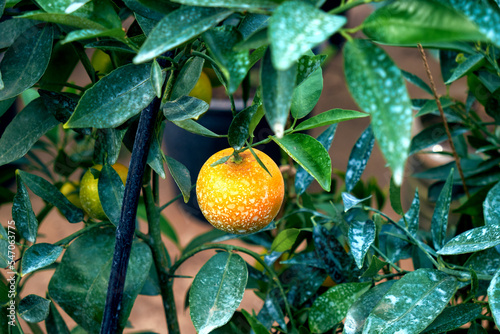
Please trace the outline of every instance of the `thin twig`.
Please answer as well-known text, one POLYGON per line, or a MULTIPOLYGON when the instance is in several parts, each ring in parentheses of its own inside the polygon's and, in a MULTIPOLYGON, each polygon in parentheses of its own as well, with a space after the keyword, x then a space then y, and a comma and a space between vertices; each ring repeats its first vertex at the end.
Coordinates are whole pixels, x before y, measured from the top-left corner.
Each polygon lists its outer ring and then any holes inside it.
POLYGON ((418 44, 418 48, 419 48, 426 72, 431 84, 431 88, 439 110, 444 126, 448 139, 452 152, 456 163, 457 169, 461 178, 464 190, 468 198, 470 198, 470 194, 467 187, 464 174, 461 166, 460 159, 457 153, 446 118, 444 114, 443 108, 440 101, 436 88, 427 60, 424 50, 421 44, 418 44))

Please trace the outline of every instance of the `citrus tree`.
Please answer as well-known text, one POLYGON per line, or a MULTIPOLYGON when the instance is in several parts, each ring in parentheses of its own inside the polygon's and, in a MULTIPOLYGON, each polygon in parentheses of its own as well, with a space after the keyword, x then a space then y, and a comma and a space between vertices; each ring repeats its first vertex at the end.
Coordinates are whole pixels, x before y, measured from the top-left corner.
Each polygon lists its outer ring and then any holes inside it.
POLYGON ((191 319, 198 333, 390 333, 497 332, 500 319, 500 164, 500 68, 498 64, 500 13, 498 0, 399 0, 383 2, 357 27, 347 28, 346 10, 375 1, 255 0, 79 0, 0 0, 0 115, 6 127, 0 139, 0 161, 5 179, 16 178, 13 187, 2 183, 0 203, 11 207, 12 217, 1 217, 0 240, 0 296, 2 333, 22 333, 22 321, 35 333, 68 333, 60 308, 79 325, 70 332, 111 333, 122 332, 138 294, 162 295, 168 333, 179 333, 173 286, 178 268, 193 255, 212 248, 219 251, 200 268, 192 283, 188 299, 191 319), (226 138, 228 147, 207 161, 196 183, 185 166, 161 150, 163 127, 168 122, 198 135, 201 142, 205 137, 226 138), (344 78, 359 110, 330 109, 311 114, 323 87, 322 67, 326 58, 317 48, 335 34, 343 35, 344 78), (194 185, 203 214, 217 228, 192 240, 175 259, 162 241, 162 234, 176 241, 177 234, 161 214, 175 200, 189 201, 194 185), (415 189, 410 208, 403 208, 400 190, 408 157, 447 140, 450 149, 438 154, 451 156, 453 161, 413 176, 433 180, 429 189, 415 189), (333 177, 329 151, 338 123, 366 117, 371 121, 352 149, 346 170, 333 177), (205 66, 221 83, 231 106, 232 121, 227 133, 216 133, 196 120, 209 115, 210 94, 196 82, 210 83, 202 70, 205 66), (85 222, 82 229, 54 243, 38 242, 38 228, 55 206, 69 223, 85 222), (393 175, 387 195, 372 181, 360 181, 376 141, 393 175), (419 48, 427 79, 399 69, 384 49, 384 45, 419 48), (54 270, 45 295, 22 294, 27 280, 46 269, 54 270), (442 80, 447 87, 467 76, 467 96, 438 95, 435 85, 442 80), (273 161, 254 147, 268 142, 281 148, 284 177, 273 161), (436 202, 429 229, 420 220, 420 194, 426 194, 436 202), (182 193, 174 198, 160 198, 158 185, 169 172, 182 193), (238 310, 245 289, 253 289, 264 304, 260 310, 238 310), (80 62, 91 82, 84 88, 68 80, 80 62), (268 249, 264 255, 223 241, 236 239, 268 249), (265 119, 273 134, 262 140, 255 140, 254 130, 265 119), (442 73, 430 72, 425 49, 438 56, 442 73), (410 99, 406 81, 428 93, 428 99, 410 99), (122 146, 131 152, 128 168, 116 163, 122 146), (412 138, 413 119, 433 120, 412 138), (12 120, 5 118, 17 99, 25 103, 12 120), (448 224, 451 202, 457 203, 458 223, 448 224), (34 210, 31 203, 33 196, 43 199, 43 209, 34 210), (137 228, 137 217, 147 218, 147 232, 137 228), (319 192, 306 191, 314 181, 323 189, 319 192), (400 265, 402 259, 410 259, 412 271, 400 265), (316 139, 306 131, 323 127, 316 139), (396 215, 384 214, 387 201, 396 215), (243 109, 236 106, 235 95, 244 101, 243 109), (256 260, 249 264, 239 254, 246 254, 256 260))

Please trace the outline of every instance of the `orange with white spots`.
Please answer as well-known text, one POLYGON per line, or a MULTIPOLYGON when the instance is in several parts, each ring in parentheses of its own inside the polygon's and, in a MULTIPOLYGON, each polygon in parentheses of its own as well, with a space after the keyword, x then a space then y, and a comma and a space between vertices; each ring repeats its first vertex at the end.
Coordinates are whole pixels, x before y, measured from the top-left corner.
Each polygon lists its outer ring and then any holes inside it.
POLYGON ((284 196, 284 183, 282 175, 276 163, 264 153, 256 149, 254 151, 270 172, 272 177, 260 166, 249 150, 240 153, 241 161, 235 163, 232 157, 224 163, 211 167, 210 165, 224 157, 231 155, 233 151, 232 147, 220 151, 211 156, 202 167, 198 177, 196 189, 198 203, 204 216, 215 228, 235 234, 242 234, 253 233, 267 226, 276 216, 281 206, 284 196))

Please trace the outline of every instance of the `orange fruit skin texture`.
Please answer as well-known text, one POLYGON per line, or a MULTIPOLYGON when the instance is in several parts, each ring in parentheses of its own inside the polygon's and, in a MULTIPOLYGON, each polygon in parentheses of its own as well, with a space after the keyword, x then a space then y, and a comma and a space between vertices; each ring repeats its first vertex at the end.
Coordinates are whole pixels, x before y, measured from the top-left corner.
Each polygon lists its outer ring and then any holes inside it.
MULTIPOLYGON (((99 198, 98 189, 98 178, 95 178, 90 169, 84 174, 80 184, 80 201, 83 208, 88 215, 93 218, 101 220, 106 220, 108 219, 105 213, 99 198)), ((112 165, 111 167, 117 172, 121 179, 124 185, 125 184, 128 171, 128 168, 119 163, 112 165)), ((98 164, 90 168, 95 169, 101 172, 103 166, 98 164)))
POLYGON ((281 173, 275 162, 264 153, 256 149, 254 151, 270 172, 272 177, 260 166, 249 150, 240 153, 242 161, 236 164, 232 158, 222 164, 212 167, 210 165, 222 158, 233 153, 233 149, 229 148, 220 151, 211 156, 202 167, 199 174, 196 187, 197 199, 201 210, 206 219, 216 228, 234 234, 245 234, 257 232, 268 225, 276 216, 282 204, 284 196, 284 181, 281 173))

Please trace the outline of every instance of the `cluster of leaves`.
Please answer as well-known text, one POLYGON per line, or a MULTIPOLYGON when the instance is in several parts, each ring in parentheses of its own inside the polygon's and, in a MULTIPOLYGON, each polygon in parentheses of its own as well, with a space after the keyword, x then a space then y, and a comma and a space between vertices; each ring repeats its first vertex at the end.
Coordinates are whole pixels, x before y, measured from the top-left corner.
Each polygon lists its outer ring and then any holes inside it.
POLYGON ((205 249, 222 249, 202 267, 193 282, 188 299, 192 321, 199 333, 270 333, 331 333, 342 330, 346 333, 438 333, 454 330, 470 322, 470 333, 484 332, 500 320, 499 246, 500 229, 499 139, 493 129, 499 125, 500 77, 498 59, 500 10, 496 1, 434 0, 391 1, 374 11, 359 27, 345 30, 346 18, 338 14, 369 0, 350 0, 327 12, 320 9, 325 1, 238 0, 110 1, 0 0, 0 48, 5 51, 0 66, 0 117, 20 95, 26 106, 10 121, 0 140, 0 165, 18 163, 24 167, 16 172, 17 193, 1 187, 1 203, 11 203, 16 230, 0 228, 0 265, 16 273, 16 327, 8 326, 9 282, 1 276, 1 325, 15 333, 23 333, 17 317, 21 317, 35 333, 42 331, 37 323, 44 320, 48 333, 69 333, 55 302, 79 324, 74 331, 96 333, 101 327, 124 186, 109 167, 117 161, 122 145, 131 151, 141 111, 158 100, 160 108, 147 158, 148 170, 137 217, 148 220, 149 234, 137 231, 130 258, 120 315, 120 329, 124 328, 137 294, 163 295, 169 331, 178 332, 171 285, 177 268, 188 258, 205 249), (160 213, 171 201, 161 207, 155 189, 158 178, 171 174, 187 202, 193 185, 186 167, 161 151, 163 127, 167 121, 203 137, 224 138, 237 152, 273 140, 298 166, 289 187, 282 216, 262 232, 241 237, 214 230, 191 241, 174 264, 158 235, 160 230, 178 244, 177 234, 160 213), (404 79, 432 94, 432 90, 419 76, 400 70, 379 44, 416 47, 418 43, 439 51, 443 80, 448 85, 467 75, 470 94, 464 102, 447 95, 440 98, 462 168, 453 162, 414 176, 437 180, 428 190, 436 205, 429 231, 420 230, 420 197, 417 189, 409 211, 402 210, 400 190, 407 158, 448 138, 436 99, 410 100, 404 79), (318 101, 323 86, 322 65, 326 57, 310 51, 338 31, 344 35, 345 76, 349 91, 363 112, 333 108, 306 119, 318 101), (189 95, 205 65, 212 67, 230 99, 233 120, 227 134, 217 134, 194 120, 206 113, 210 105, 189 95), (100 198, 109 221, 95 222, 60 192, 60 186, 97 162, 104 165, 98 187, 100 198), (329 152, 338 122, 369 116, 372 122, 353 147, 344 178, 345 188, 332 187, 332 170, 329 152), (377 185, 359 182, 376 140, 393 173, 389 199, 400 220, 395 221, 380 211, 385 199, 377 185), (38 227, 54 206, 72 223, 85 222, 83 229, 53 244, 37 242, 38 227), (35 295, 19 298, 26 281, 38 271, 55 268, 45 298, 35 295), (95 72, 85 49, 102 49, 110 55, 115 69, 109 74, 95 72), (246 289, 253 289, 265 304, 259 312, 236 311, 246 289), (92 82, 84 88, 67 81, 80 61, 92 82), (264 117, 275 135, 254 144, 253 130, 264 117), (220 241, 238 238, 269 250, 265 256, 220 241), (422 119, 439 120, 411 139, 414 108, 422 119), (461 199, 459 225, 448 228, 450 203, 461 199), (260 84, 249 106, 251 69, 260 66, 260 84), (20 252, 17 263, 9 256, 9 235, 14 234, 20 252), (35 215, 27 188, 46 203, 44 208, 35 215), (238 252, 249 254, 265 269, 259 270, 244 261, 238 252), (320 195, 305 192, 315 179, 324 190, 320 195), (236 110, 234 95, 241 88, 245 109, 236 110), (402 270, 397 263, 411 257, 415 271, 402 270), (322 126, 328 127, 316 138, 302 132, 322 126), (476 110, 482 105, 493 122, 485 122, 476 110), (353 39, 349 33, 362 29, 368 39, 353 39), (377 197, 378 209, 365 205, 372 194, 377 197), (52 158, 47 165, 39 156, 40 151, 52 158))

